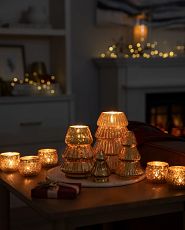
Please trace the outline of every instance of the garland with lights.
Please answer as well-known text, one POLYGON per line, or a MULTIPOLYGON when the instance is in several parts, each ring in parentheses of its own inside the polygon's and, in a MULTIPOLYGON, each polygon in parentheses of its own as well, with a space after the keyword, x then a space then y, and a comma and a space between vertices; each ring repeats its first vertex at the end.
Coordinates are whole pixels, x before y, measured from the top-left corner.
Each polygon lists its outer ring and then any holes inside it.
POLYGON ((109 46, 107 51, 105 53, 101 53, 100 56, 102 58, 147 58, 147 59, 156 57, 167 58, 172 58, 177 56, 177 54, 172 50, 168 52, 164 52, 160 51, 157 47, 157 42, 151 43, 149 42, 144 45, 141 43, 134 44, 124 45, 122 38, 119 39, 119 40, 110 46, 109 46))
POLYGON ((37 90, 41 92, 42 91, 47 92, 47 94, 55 95, 55 90, 52 85, 56 83, 55 76, 53 75, 47 77, 47 79, 40 78, 40 77, 35 71, 31 76, 29 73, 25 73, 25 77, 24 80, 19 79, 18 77, 14 77, 11 82, 11 85, 13 88, 17 85, 28 85, 32 86, 37 90))

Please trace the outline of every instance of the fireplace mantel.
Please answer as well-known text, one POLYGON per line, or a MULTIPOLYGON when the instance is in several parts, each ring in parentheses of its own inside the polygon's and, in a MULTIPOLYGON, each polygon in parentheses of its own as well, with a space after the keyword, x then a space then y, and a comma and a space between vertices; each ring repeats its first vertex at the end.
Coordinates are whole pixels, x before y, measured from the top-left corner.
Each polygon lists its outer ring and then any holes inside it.
POLYGON ((181 92, 185 92, 185 57, 180 57, 178 58, 170 58, 162 59, 164 58, 136 59, 126 59, 120 58, 116 59, 100 58, 95 59, 95 63, 98 68, 99 74, 99 81, 100 111, 114 109, 124 111, 127 115, 130 120, 146 121, 146 113, 145 109, 146 105, 146 94, 154 93, 181 92))

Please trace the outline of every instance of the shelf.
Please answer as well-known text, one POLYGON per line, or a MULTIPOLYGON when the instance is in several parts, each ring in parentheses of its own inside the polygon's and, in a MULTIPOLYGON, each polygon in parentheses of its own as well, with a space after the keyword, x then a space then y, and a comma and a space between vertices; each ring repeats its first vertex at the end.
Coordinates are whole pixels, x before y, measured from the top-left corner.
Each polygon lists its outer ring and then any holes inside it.
POLYGON ((19 36, 46 36, 50 37, 61 36, 65 36, 65 31, 64 29, 60 29, 42 28, 0 28, 0 35, 4 35, 4 36, 8 35, 19 36))

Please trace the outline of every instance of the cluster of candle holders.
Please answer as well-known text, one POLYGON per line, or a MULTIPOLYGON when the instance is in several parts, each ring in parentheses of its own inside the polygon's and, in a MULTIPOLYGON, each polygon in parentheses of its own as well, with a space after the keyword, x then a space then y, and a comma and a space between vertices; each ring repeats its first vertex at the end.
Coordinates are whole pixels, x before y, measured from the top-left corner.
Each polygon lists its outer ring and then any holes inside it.
POLYGON ((152 161, 147 163, 146 172, 146 177, 149 182, 157 184, 165 183, 167 182, 172 188, 181 189, 185 189, 185 166, 168 166, 170 165, 166 162, 156 161, 152 161))
POLYGON ((99 117, 97 121, 97 125, 98 127, 95 134, 96 139, 93 149, 91 146, 93 139, 90 130, 88 126, 83 126, 75 125, 69 127, 66 135, 65 142, 67 145, 62 156, 62 160, 61 169, 65 174, 66 177, 79 178, 86 178, 90 176, 93 176, 95 182, 105 182, 109 181, 109 175, 113 173, 117 174, 120 177, 134 177, 142 175, 144 172, 140 165, 140 155, 137 149, 136 144, 136 140, 134 134, 127 129, 128 123, 126 116, 123 112, 118 112, 110 111, 108 112, 102 112, 99 117))
POLYGON ((12 173, 18 171, 22 176, 29 177, 37 176, 40 172, 42 167, 46 168, 55 166, 58 162, 58 154, 56 149, 39 149, 38 151, 38 155, 36 156, 22 156, 21 158, 21 154, 17 152, 5 152, 0 154, 0 169, 5 173, 12 173))

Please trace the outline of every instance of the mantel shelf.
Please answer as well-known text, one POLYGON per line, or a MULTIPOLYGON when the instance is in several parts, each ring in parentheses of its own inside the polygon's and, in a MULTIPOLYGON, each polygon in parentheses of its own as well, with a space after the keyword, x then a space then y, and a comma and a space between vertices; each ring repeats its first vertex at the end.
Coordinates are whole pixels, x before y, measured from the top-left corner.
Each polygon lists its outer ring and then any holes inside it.
POLYGON ((7 36, 5 35, 21 36, 45 36, 49 37, 60 36, 65 36, 65 31, 64 29, 60 29, 44 28, 0 28, 0 35, 3 36, 1 35, 7 36))

